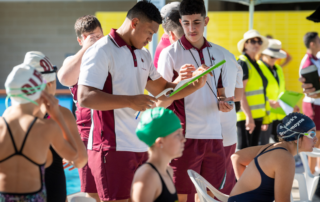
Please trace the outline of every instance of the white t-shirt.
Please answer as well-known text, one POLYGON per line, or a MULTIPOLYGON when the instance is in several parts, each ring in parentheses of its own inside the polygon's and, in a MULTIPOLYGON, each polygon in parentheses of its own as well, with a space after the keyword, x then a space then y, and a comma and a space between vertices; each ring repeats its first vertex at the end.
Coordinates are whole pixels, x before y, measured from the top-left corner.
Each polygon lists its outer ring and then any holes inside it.
MULTIPOLYGON (((205 86, 183 99, 174 101, 174 111, 180 119, 183 127, 186 138, 195 139, 222 139, 221 131, 220 118, 217 99, 216 97, 217 93, 218 80, 221 74, 223 86, 228 86, 226 63, 214 70, 215 77, 209 76, 207 78, 207 84, 205 86)), ((213 66, 213 63, 217 63, 227 58, 226 57, 222 47, 208 42, 206 40, 201 50, 198 50, 191 45, 189 41, 188 42, 184 36, 182 38, 170 46, 166 48, 161 52, 158 63, 158 72, 168 81, 173 81, 180 71, 181 66, 188 64, 192 64, 197 68, 202 64, 206 64, 208 67, 213 66)))
MULTIPOLYGON (((237 62, 234 56, 234 55, 229 52, 225 54, 227 58, 227 63, 226 67, 228 68, 228 87, 225 87, 226 98, 227 97, 231 97, 235 95, 234 94, 235 88, 243 88, 243 82, 242 80, 243 76, 243 72, 241 67, 237 62)), ((230 146, 237 143, 237 136, 236 125, 237 119, 236 114, 235 107, 234 105, 234 109, 229 112, 221 112, 220 110, 220 118, 222 130, 223 141, 223 145, 226 146, 230 146)))
MULTIPOLYGON (((89 48, 83 56, 78 84, 89 86, 99 89, 107 93, 117 95, 133 95, 144 94, 144 90, 149 79, 156 80, 162 76, 155 69, 150 53, 147 49, 135 49, 127 45, 116 32, 113 28, 109 35, 101 39, 89 48)), ((88 149, 98 150, 101 146, 104 150, 131 151, 136 152, 143 152, 147 151, 147 145, 138 139, 135 132, 139 120, 135 119, 135 111, 130 108, 122 108, 105 111, 101 111, 93 110, 93 120, 88 142, 88 149)))

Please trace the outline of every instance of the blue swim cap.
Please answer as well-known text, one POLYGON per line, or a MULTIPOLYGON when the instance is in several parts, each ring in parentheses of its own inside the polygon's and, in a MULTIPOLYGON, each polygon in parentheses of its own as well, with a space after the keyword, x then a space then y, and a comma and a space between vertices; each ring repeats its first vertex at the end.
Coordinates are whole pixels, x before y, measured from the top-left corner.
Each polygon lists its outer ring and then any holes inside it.
POLYGON ((289 113, 291 114, 287 115, 277 127, 277 135, 285 141, 288 141, 286 142, 297 140, 301 135, 301 133, 304 133, 310 130, 315 127, 315 123, 308 117, 300 113, 289 113))

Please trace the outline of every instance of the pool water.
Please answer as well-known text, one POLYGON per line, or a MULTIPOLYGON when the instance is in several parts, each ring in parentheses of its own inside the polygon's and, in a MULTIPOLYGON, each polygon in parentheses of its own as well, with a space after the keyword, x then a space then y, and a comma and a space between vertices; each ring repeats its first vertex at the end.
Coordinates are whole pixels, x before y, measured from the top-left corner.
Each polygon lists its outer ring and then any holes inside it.
MULTIPOLYGON (((67 186, 67 195, 73 194, 79 192, 80 192, 80 181, 79 176, 78 169, 73 169, 75 170, 70 171, 67 169, 65 169, 66 180, 67 186)), ((73 103, 72 97, 68 95, 60 95, 62 96, 57 96, 60 105, 67 108, 71 111, 72 111, 73 103)), ((0 96, 0 115, 2 115, 6 108, 5 105, 5 98, 4 96, 0 96)), ((11 104, 9 100, 9 102, 9 107, 11 104)))

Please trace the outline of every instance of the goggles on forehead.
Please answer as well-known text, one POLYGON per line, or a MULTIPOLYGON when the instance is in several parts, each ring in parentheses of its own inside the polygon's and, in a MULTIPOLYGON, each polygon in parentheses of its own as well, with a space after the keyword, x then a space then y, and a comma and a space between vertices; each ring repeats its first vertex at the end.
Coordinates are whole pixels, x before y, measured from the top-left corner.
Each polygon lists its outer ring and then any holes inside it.
MULTIPOLYGON (((35 87, 16 88, 7 88, 7 90, 15 91, 16 90, 27 90, 31 92, 29 93, 33 93, 31 94, 41 91, 39 92, 43 91, 46 86, 46 83, 44 83, 40 85, 35 87)), ((19 97, 24 99, 36 105, 38 105, 38 103, 33 100, 29 99, 31 98, 26 97, 26 94, 24 93, 19 94, 15 95, 13 95, 9 93, 8 92, 5 102, 6 108, 10 107, 9 106, 9 98, 12 97, 19 97)))
POLYGON ((57 66, 53 66, 53 70, 51 71, 40 72, 41 74, 45 74, 56 73, 57 71, 57 66))
POLYGON ((303 135, 309 138, 310 139, 314 139, 316 135, 316 132, 314 131, 310 131, 302 133, 294 131, 284 126, 283 127, 289 131, 293 132, 293 134, 287 136, 283 136, 280 138, 286 138, 296 134, 303 135))

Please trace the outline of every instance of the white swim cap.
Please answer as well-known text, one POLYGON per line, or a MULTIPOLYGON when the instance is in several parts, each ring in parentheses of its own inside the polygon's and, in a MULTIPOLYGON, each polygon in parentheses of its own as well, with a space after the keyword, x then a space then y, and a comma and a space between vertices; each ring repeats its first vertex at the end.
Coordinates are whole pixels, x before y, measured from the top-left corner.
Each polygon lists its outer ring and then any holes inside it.
POLYGON ((7 95, 6 104, 7 107, 8 99, 10 96, 12 103, 12 105, 23 104, 31 102, 37 104, 36 100, 40 97, 42 91, 45 87, 41 73, 31 66, 26 64, 21 64, 14 67, 8 76, 5 83, 5 87, 7 95))
POLYGON ((34 51, 29 51, 31 52, 27 52, 25 56, 24 63, 29 65, 33 67, 42 74, 43 78, 47 83, 56 80, 56 73, 57 69, 55 68, 54 67, 49 60, 42 52, 34 51))

